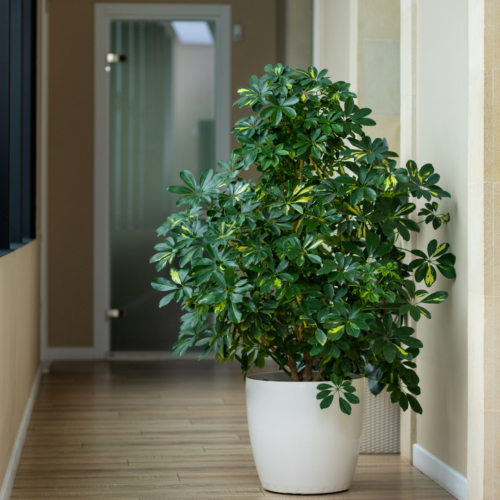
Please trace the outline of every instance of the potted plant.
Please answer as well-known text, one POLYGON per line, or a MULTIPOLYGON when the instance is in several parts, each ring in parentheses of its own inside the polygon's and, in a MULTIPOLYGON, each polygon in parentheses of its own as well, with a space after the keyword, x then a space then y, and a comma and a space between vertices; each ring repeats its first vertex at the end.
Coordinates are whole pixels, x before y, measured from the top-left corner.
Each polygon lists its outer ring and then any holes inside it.
POLYGON ((429 294, 415 284, 433 285, 438 271, 447 278, 455 279, 455 258, 448 250, 450 245, 432 240, 425 251, 407 249, 404 244, 423 222, 437 228, 450 217, 439 213, 435 200, 451 196, 436 185, 440 177, 428 163, 419 169, 412 160, 400 169, 384 141, 366 136, 363 127, 376 125, 368 116, 372 110, 358 107, 347 82, 331 83, 326 70, 296 70, 280 65, 267 65, 263 78, 250 77, 250 87, 240 89, 239 107, 249 106, 254 114, 237 122, 233 130, 241 146, 232 152, 230 160, 218 162, 221 171, 206 170, 198 181, 188 170, 179 174, 185 185, 168 188, 187 209, 171 215, 157 231, 167 239, 155 247, 158 253, 151 258, 159 271, 176 260, 178 266, 170 269, 171 279, 155 278, 153 288, 168 293, 161 299, 160 307, 173 300, 181 302, 185 312, 173 355, 183 355, 191 346, 207 346, 200 359, 214 349, 217 361, 239 361, 246 380, 249 430, 257 468, 264 488, 283 493, 324 493, 349 489, 356 465, 362 429, 363 382, 366 377, 374 394, 387 386, 392 402, 421 414, 422 410, 415 396, 420 393, 415 361, 423 344, 404 320, 408 313, 415 321, 431 315, 424 305, 441 303, 448 295, 443 290, 429 294), (279 366, 278 374, 251 375, 252 366, 262 368, 269 357, 279 366), (409 196, 427 199, 420 223, 409 217, 416 209, 409 196), (254 164, 261 175, 256 182, 245 181, 239 174, 254 164), (213 312, 216 316, 215 325, 208 320, 213 312))

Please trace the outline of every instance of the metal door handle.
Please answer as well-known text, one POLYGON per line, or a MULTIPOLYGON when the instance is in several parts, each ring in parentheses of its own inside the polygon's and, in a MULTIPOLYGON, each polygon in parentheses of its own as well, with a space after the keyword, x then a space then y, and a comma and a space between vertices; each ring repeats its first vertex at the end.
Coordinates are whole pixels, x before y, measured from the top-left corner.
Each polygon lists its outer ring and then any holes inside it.
POLYGON ((109 63, 115 63, 126 62, 127 60, 127 56, 123 54, 109 53, 106 56, 106 62, 109 63))
POLYGON ((109 318, 116 318, 123 317, 125 316, 125 312, 124 310, 116 309, 108 309, 106 312, 106 316, 109 318))

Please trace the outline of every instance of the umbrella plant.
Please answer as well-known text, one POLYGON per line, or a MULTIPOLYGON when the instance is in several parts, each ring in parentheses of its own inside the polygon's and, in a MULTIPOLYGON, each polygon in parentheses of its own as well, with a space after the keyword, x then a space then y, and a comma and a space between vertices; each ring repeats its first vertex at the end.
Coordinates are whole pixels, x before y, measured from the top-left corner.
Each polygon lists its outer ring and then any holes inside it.
POLYGON ((368 377, 370 390, 376 394, 386 386, 393 402, 422 413, 416 396, 420 391, 415 359, 423 345, 405 319, 432 318, 426 304, 440 304, 448 295, 443 290, 430 293, 421 287, 432 287, 439 272, 448 279, 455 279, 455 256, 448 252, 449 244, 430 241, 425 251, 408 249, 411 232, 419 232, 420 224, 431 224, 434 229, 449 221, 449 215, 439 213, 437 201, 451 195, 436 185, 440 178, 429 163, 420 168, 411 160, 402 169, 383 139, 370 139, 364 128, 375 125, 368 108, 359 108, 347 82, 332 83, 325 70, 295 70, 279 65, 267 65, 263 77, 251 76, 248 87, 239 89, 238 105, 248 107, 254 114, 238 121, 232 131, 241 146, 233 151, 229 161, 220 161, 218 171, 206 170, 198 180, 190 171, 181 172, 182 185, 168 187, 184 210, 171 214, 157 232, 166 239, 154 248, 158 251, 151 259, 158 271, 170 264, 170 279, 160 277, 153 280, 152 287, 167 294, 161 299, 160 308, 175 299, 185 311, 173 354, 181 356, 192 346, 206 346, 200 360, 213 349, 219 362, 238 360, 245 376, 254 366, 262 368, 269 357, 295 381, 317 381, 321 408, 328 408, 337 394, 342 412, 350 414, 351 404, 359 401, 351 384, 353 374, 368 377), (254 164, 260 175, 256 181, 245 181, 239 174, 254 164), (413 215, 416 209, 411 197, 428 201, 418 215, 424 218, 418 222, 413 215))

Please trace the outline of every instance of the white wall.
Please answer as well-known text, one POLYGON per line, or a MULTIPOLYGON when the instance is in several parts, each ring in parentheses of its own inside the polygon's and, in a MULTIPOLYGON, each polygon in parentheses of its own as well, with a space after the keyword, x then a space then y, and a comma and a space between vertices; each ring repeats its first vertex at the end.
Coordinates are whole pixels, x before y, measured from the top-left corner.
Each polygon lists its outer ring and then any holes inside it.
POLYGON ((450 243, 452 252, 457 256, 457 281, 439 278, 432 290, 446 290, 451 295, 443 304, 429 308, 433 316, 432 320, 423 319, 418 323, 417 334, 425 345, 418 360, 418 373, 421 380, 423 416, 417 416, 417 443, 422 447, 464 476, 467 475, 467 273, 467 175, 468 25, 467 0, 417 0, 416 48, 416 160, 419 166, 431 162, 441 177, 440 186, 451 193, 451 198, 440 201, 440 209, 451 214, 451 222, 436 231, 425 225, 416 240, 418 248, 425 249, 431 239, 450 243))

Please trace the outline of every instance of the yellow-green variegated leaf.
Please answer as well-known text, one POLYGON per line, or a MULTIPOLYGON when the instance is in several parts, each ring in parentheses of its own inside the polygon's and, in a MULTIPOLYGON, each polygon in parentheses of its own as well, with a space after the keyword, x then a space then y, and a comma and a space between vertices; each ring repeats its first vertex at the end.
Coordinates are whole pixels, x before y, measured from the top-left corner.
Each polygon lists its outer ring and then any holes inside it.
POLYGON ((357 160, 355 161, 358 161, 368 155, 366 154, 368 153, 363 152, 361 153, 357 153, 352 156, 357 160))
POLYGON ((426 309, 419 306, 417 306, 417 308, 420 312, 420 313, 426 317, 426 318, 431 319, 431 314, 426 309))
POLYGON ((352 205, 348 205, 348 207, 349 211, 353 213, 358 216, 362 216, 362 212, 360 208, 357 206, 352 205))
POLYGON ((235 127, 236 130, 241 131, 249 130, 253 128, 253 126, 251 123, 247 122, 242 122, 238 124, 235 127))
POLYGON ((425 276, 425 284, 429 287, 433 285, 436 280, 436 271, 434 267, 432 266, 428 266, 427 269, 425 276))
POLYGON ((322 244, 324 240, 320 239, 314 242, 309 246, 307 248, 308 251, 312 250, 318 247, 322 244))
POLYGON ((410 213, 415 210, 416 206, 416 205, 412 203, 407 203, 409 204, 405 204, 401 209, 396 212, 395 216, 399 216, 410 213))
POLYGON ((422 303, 431 304, 438 304, 443 302, 448 297, 448 293, 444 291, 439 291, 431 294, 422 301, 422 303))
POLYGON ((234 192, 234 195, 239 195, 243 193, 247 190, 249 186, 246 184, 244 184, 237 187, 234 192))
POLYGON ((308 72, 304 70, 298 69, 296 71, 297 74, 308 77, 310 76, 308 72))
POLYGON ((406 165, 407 168, 410 174, 414 177, 417 175, 418 171, 418 170, 417 166, 415 162, 411 160, 409 160, 406 165))
POLYGON ((322 330, 318 329, 316 331, 316 338, 321 345, 325 345, 327 340, 327 336, 326 335, 322 330))
POLYGON ((397 185, 398 182, 395 176, 391 175, 385 178, 382 186, 384 191, 387 191, 397 185))
POLYGON ((426 179, 425 178, 431 175, 432 171, 429 170, 425 172, 423 176, 422 174, 421 176, 420 171, 417 175, 418 179, 422 182, 426 179))
POLYGON ((419 290, 415 293, 414 298, 417 299, 428 294, 428 292, 424 290, 419 290))
POLYGON ((226 305, 227 301, 224 301, 218 304, 214 307, 214 312, 217 314, 223 311, 226 305))
POLYGON ((432 256, 432 257, 436 257, 446 252, 448 249, 450 245, 448 243, 444 243, 439 246, 436 249, 432 256))
POLYGON ((337 340, 341 338, 343 333, 344 327, 345 325, 341 324, 343 325, 339 325, 332 328, 327 331, 327 335, 330 340, 337 340))
POLYGON ((328 330, 328 335, 333 335, 340 331, 344 328, 344 325, 340 325, 328 330))
POLYGON ((399 346, 395 344, 394 344, 397 349, 404 355, 408 355, 408 353, 399 346))
POLYGON ((366 230, 367 226, 366 223, 360 223, 359 227, 356 233, 357 238, 360 239, 364 237, 366 237, 366 230))
POLYGON ((170 272, 171 277, 174 282, 178 284, 181 284, 181 281, 179 276, 179 272, 175 269, 171 269, 170 272))
POLYGON ((308 192, 314 188, 314 186, 309 186, 304 188, 304 185, 302 184, 298 184, 295 188, 292 194, 294 196, 300 194, 304 194, 308 192))

